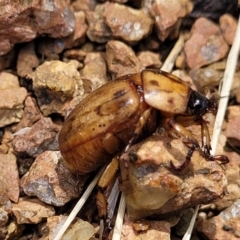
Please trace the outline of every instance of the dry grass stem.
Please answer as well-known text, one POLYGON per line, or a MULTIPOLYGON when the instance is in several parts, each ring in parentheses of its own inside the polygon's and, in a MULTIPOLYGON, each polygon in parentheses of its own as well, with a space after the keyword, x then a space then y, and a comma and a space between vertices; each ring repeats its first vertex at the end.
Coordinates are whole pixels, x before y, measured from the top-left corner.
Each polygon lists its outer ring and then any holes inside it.
POLYGON ((183 34, 180 34, 180 35, 178 39, 170 53, 163 64, 161 68, 161 70, 168 72, 171 72, 173 69, 175 62, 176 59, 181 50, 182 50, 184 42, 184 38, 183 34))
POLYGON ((117 240, 121 238, 121 234, 123 222, 125 211, 126 206, 125 197, 123 193, 121 193, 121 197, 119 206, 117 215, 115 224, 113 233, 112 240, 117 240))

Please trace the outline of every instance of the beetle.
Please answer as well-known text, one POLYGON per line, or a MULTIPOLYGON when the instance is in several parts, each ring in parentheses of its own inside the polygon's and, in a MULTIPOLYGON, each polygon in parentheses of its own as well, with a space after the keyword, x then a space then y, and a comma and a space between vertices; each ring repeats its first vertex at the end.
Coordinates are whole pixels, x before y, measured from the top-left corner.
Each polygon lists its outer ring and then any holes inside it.
POLYGON ((67 117, 59 134, 59 145, 62 156, 66 165, 71 171, 82 175, 91 172, 112 158, 114 154, 125 147, 125 151, 135 142, 136 142, 143 132, 150 134, 157 128, 157 117, 156 110, 160 113, 165 122, 175 130, 184 139, 184 143, 189 147, 189 152, 184 163, 180 166, 176 167, 171 163, 171 168, 175 170, 181 170, 185 168, 190 161, 192 153, 196 148, 209 161, 217 160, 224 164, 228 162, 227 157, 221 155, 217 156, 210 155, 210 139, 206 123, 202 117, 205 113, 215 110, 215 106, 213 102, 191 88, 184 82, 176 76, 160 70, 151 70, 147 69, 139 73, 125 75, 107 83, 90 94, 79 103, 67 117), (178 116, 185 117, 192 117, 192 121, 202 126, 202 131, 205 136, 206 141, 203 141, 203 150, 187 129, 177 122, 178 116))
POLYGON ((196 149, 208 160, 212 161, 217 160, 224 164, 228 162, 228 158, 222 155, 216 156, 210 155, 210 139, 206 122, 201 118, 204 114, 215 110, 216 108, 213 102, 188 86, 187 84, 177 77, 169 73, 159 70, 153 70, 147 69, 138 73, 125 75, 107 83, 90 94, 79 103, 67 117, 59 134, 59 147, 65 163, 68 168, 73 172, 82 175, 90 172, 96 169, 104 163, 111 160, 115 153, 123 149, 126 151, 132 144, 136 142, 143 133, 151 134, 157 129, 158 125, 157 117, 159 112, 166 124, 176 131, 183 139, 184 143, 189 147, 189 152, 184 163, 177 167, 170 163, 171 170, 182 170, 189 164, 193 151, 196 149), (201 125, 204 136, 201 147, 186 128, 182 124, 178 122, 179 117, 185 118, 189 118, 197 124, 201 125))
MULTIPOLYGON (((108 166, 98 183, 99 190, 96 198, 97 200, 98 216, 106 222, 108 212, 107 207, 107 201, 103 191, 109 183, 110 179, 114 176, 118 169, 118 157, 122 152, 126 152, 132 144, 144 137, 144 135, 154 133, 159 126, 163 126, 167 133, 169 128, 177 133, 189 149, 189 151, 184 162, 180 166, 176 166, 170 161, 169 169, 175 171, 182 171, 189 163, 194 150, 198 150, 205 159, 211 161, 218 160, 223 164, 229 161, 227 157, 222 155, 214 156, 210 154, 211 146, 207 123, 203 118, 203 115, 208 112, 212 112, 216 110, 214 102, 192 89, 180 79, 173 75, 160 70, 150 70, 148 69, 138 73, 125 75, 107 83, 90 94, 79 103, 67 117, 59 134, 59 145, 62 156, 66 166, 73 172, 82 175, 89 173, 96 169, 101 165, 109 161, 115 156, 108 166), (193 123, 201 125, 202 135, 202 147, 185 126, 193 123)), ((101 232, 103 234, 109 230, 105 228, 101 232)), ((136 161, 133 155, 132 159, 136 161)))

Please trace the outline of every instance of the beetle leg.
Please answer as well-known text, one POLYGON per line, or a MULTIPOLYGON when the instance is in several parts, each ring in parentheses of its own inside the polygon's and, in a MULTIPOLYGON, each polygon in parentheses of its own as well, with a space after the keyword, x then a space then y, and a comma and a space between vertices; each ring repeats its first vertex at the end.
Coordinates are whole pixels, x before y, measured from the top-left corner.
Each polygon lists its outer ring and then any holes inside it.
POLYGON ((201 125, 202 141, 202 148, 203 148, 202 152, 203 158, 204 156, 206 160, 211 161, 218 161, 222 163, 220 164, 225 164, 229 162, 229 160, 227 156, 221 155, 214 156, 210 154, 211 149, 210 140, 211 142, 209 131, 206 122, 202 117, 198 117, 195 121, 201 125))
POLYGON ((210 136, 208 128, 206 122, 202 119, 203 120, 200 124, 201 126, 202 140, 202 144, 203 150, 205 154, 209 154, 210 155, 211 146, 210 143, 211 139, 210 141, 210 136))
POLYGON ((142 131, 143 128, 146 124, 151 114, 151 112, 152 108, 147 108, 149 109, 145 110, 139 119, 139 120, 136 125, 135 130, 133 134, 133 137, 129 140, 128 144, 125 149, 124 152, 126 152, 137 139, 142 131))
POLYGON ((110 162, 105 170, 102 175, 99 181, 98 182, 98 187, 102 189, 108 188, 106 187, 109 186, 110 183, 116 175, 117 172, 119 167, 118 159, 115 157, 114 157, 111 162, 110 162))
POLYGON ((108 165, 104 171, 101 177, 98 182, 98 186, 99 190, 97 195, 96 198, 97 202, 98 214, 99 218, 104 219, 108 218, 107 217, 107 200, 105 196, 104 191, 113 181, 113 180, 116 176, 119 166, 118 160, 115 156, 110 163, 108 165))
POLYGON ((169 123, 172 128, 181 136, 183 137, 183 141, 189 148, 193 148, 191 147, 195 148, 193 149, 200 148, 198 142, 186 128, 180 124, 174 121, 174 119, 170 119, 168 123, 169 123))
POLYGON ((195 119, 195 122, 201 125, 202 141, 202 145, 203 149, 201 149, 197 141, 192 135, 185 127, 180 124, 175 122, 174 119, 170 119, 169 122, 170 126, 174 128, 174 130, 178 133, 183 137, 183 141, 187 147, 191 148, 190 149, 186 157, 186 161, 180 166, 178 167, 174 166, 172 162, 170 163, 173 170, 183 170, 189 163, 191 159, 192 153, 193 155, 194 150, 198 149, 200 153, 206 160, 211 161, 219 161, 222 163, 220 164, 225 164, 229 162, 229 158, 223 155, 212 156, 210 153, 211 148, 210 141, 210 136, 208 128, 206 122, 202 117, 199 117, 195 119))
POLYGON ((214 155, 204 153, 204 156, 207 161, 218 161, 222 164, 225 164, 229 162, 229 160, 227 156, 223 155, 219 155, 213 156, 214 155))
POLYGON ((183 137, 183 141, 184 143, 189 149, 188 153, 184 162, 184 163, 177 167, 171 162, 170 163, 171 169, 173 169, 175 171, 180 171, 187 167, 191 160, 192 155, 195 149, 200 149, 200 147, 197 141, 192 135, 185 127, 180 124, 175 122, 173 118, 168 121, 169 125, 179 134, 183 137))
POLYGON ((192 149, 191 147, 186 157, 186 160, 179 166, 175 166, 172 162, 171 160, 170 162, 170 166, 172 170, 177 171, 181 171, 186 168, 189 164, 191 160, 192 155, 195 149, 195 148, 192 147, 192 149))
POLYGON ((98 191, 96 197, 96 203, 98 211, 98 216, 100 219, 104 219, 105 220, 107 216, 107 200, 103 192, 102 191, 98 191))

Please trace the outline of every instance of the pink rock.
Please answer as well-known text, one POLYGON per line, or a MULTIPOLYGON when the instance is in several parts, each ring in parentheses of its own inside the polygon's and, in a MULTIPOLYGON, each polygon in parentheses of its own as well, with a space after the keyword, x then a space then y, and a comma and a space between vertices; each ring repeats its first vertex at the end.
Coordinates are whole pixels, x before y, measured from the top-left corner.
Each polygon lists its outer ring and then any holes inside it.
POLYGON ((222 37, 220 29, 218 25, 207 19, 203 18, 199 18, 193 25, 191 31, 191 36, 187 42, 186 42, 184 47, 184 51, 186 55, 186 59, 188 66, 192 69, 197 69, 203 66, 219 60, 225 57, 228 52, 229 48, 222 37))
POLYGON ((71 61, 67 63, 60 61, 47 61, 40 65, 32 75, 33 83, 33 90, 37 97, 37 101, 44 116, 47 116, 53 113, 59 113, 64 116, 66 113, 64 108, 65 106, 65 102, 69 101, 74 98, 74 96, 83 94, 82 79, 81 81, 80 73, 78 72, 76 64, 71 61))
POLYGON ((17 134, 16 135, 12 142, 13 148, 16 154, 21 155, 26 155, 27 154, 28 156, 35 157, 46 150, 58 150, 57 134, 60 130, 60 126, 57 125, 52 122, 51 118, 41 118, 41 119, 36 122, 36 123, 17 134))
POLYGON ((95 90, 97 88, 101 86, 107 82, 107 68, 105 58, 105 54, 102 52, 98 52, 100 53, 87 53, 85 58, 84 61, 84 66, 82 70, 80 71, 80 75, 82 79, 87 79, 91 84, 91 92, 95 90))
POLYGON ((94 11, 87 11, 86 13, 86 17, 88 25, 87 34, 88 38, 93 42, 104 43, 111 39, 111 32, 108 26, 107 26, 103 17, 104 8, 105 8, 104 4, 98 4, 95 9, 94 11))
POLYGON ((16 43, 24 42, 28 42, 35 38, 39 34, 47 34, 52 37, 64 37, 68 35, 73 32, 75 21, 73 14, 67 5, 65 1, 61 1, 57 0, 51 2, 47 1, 42 1, 36 0, 23 4, 19 2, 14 2, 7 0, 5 3, 1 13, 0 20, 1 37, 0 38, 0 55, 6 54, 16 43))
POLYGON ((225 153, 228 157, 230 161, 229 163, 225 165, 225 172, 228 183, 227 188, 227 193, 221 200, 216 203, 216 208, 220 211, 221 211, 233 204, 237 199, 240 199, 240 181, 239 177, 240 167, 239 163, 240 161, 240 157, 238 153, 234 152, 225 152, 225 153))
POLYGON ((122 229, 121 240, 145 239, 154 240, 154 239, 169 240, 171 236, 170 237, 171 227, 172 227, 177 223, 178 219, 176 218, 171 218, 164 221, 157 221, 151 220, 153 221, 143 220, 133 222, 129 220, 127 216, 125 216, 124 220, 124 224, 122 229), (139 231, 136 228, 137 223, 140 227, 139 231), (140 230, 142 228, 144 230, 140 230))
MULTIPOLYGON (((65 233, 63 235, 61 239, 78 240, 81 235, 81 240, 89 240, 93 238, 96 232, 96 229, 88 222, 83 220, 76 217, 65 233)), ((54 216, 47 219, 46 227, 47 231, 45 230, 43 234, 42 240, 53 239, 54 239, 68 217, 64 215, 60 215, 58 216, 54 216)))
POLYGON ((86 178, 78 179, 78 177, 70 172, 63 164, 60 152, 54 151, 46 151, 38 156, 29 170, 29 172, 24 175, 21 180, 21 186, 24 192, 29 196, 36 196, 42 201, 49 204, 53 204, 55 206, 62 206, 71 200, 78 197, 80 193, 85 182, 86 178))
MULTIPOLYGON (((16 202, 18 201, 20 189, 19 191, 19 178, 18 174, 17 161, 16 157, 12 153, 6 154, 4 154, 0 153, 0 173, 1 171, 0 178, 0 195, 2 196, 6 195, 11 201, 16 202)), ((0 204, 4 204, 1 201, 4 197, 1 197, 0 204)))
POLYGON ((137 54, 139 55, 137 56, 139 60, 142 64, 144 68, 156 68, 160 69, 160 68, 162 64, 162 62, 160 60, 160 55, 157 53, 156 53, 149 51, 143 51, 137 54))
POLYGON ((149 2, 147 1, 144 3, 146 8, 148 9, 151 15, 154 19, 155 21, 154 25, 159 39, 163 41, 171 34, 177 35, 173 32, 179 32, 179 28, 180 22, 183 17, 187 15, 191 8, 188 1, 182 2, 184 1, 172 0, 170 1, 166 0, 162 0, 160 1, 155 1, 149 2))
POLYGON ((127 45, 122 42, 111 40, 113 41, 109 41, 106 45, 106 59, 108 67, 108 68, 112 74, 113 79, 119 76, 127 74, 135 73, 140 71, 144 68, 136 56, 133 50, 127 45))
MULTIPOLYGON (((24 106, 25 104, 23 116, 21 120, 18 124, 15 130, 15 132, 16 132, 24 128, 29 127, 30 127, 42 117, 42 115, 38 107, 35 99, 29 96, 25 99, 24 106)), ((16 133, 15 135, 17 135, 16 133)))
POLYGON ((36 224, 42 221, 48 217, 55 215, 55 211, 53 206, 48 205, 42 202, 38 199, 36 198, 22 197, 24 198, 20 198, 18 203, 12 205, 12 211, 14 215, 16 218, 18 224, 22 224, 26 223, 31 224, 36 224))
POLYGON ((223 37, 227 44, 232 45, 234 39, 237 26, 237 21, 232 15, 228 14, 225 14, 221 16, 219 20, 220 26, 220 28, 222 32, 223 37))
POLYGON ((0 75, 0 83, 1 81, 0 92, 1 97, 0 100, 0 127, 6 126, 13 123, 19 122, 22 117, 23 113, 24 101, 27 96, 27 91, 24 87, 20 87, 19 85, 18 78, 15 76, 9 73, 2 72, 0 75))
POLYGON ((197 224, 197 228, 199 232, 208 239, 213 240, 218 239, 220 240, 225 239, 238 240, 240 236, 240 200, 238 199, 229 207, 225 210, 221 212, 218 216, 208 219, 201 221, 197 224))
POLYGON ((195 151, 191 159, 191 163, 183 171, 173 171, 170 167, 170 160, 176 167, 185 161, 189 149, 180 139, 174 139, 167 137, 155 135, 142 142, 131 147, 127 152, 122 155, 120 160, 122 180, 122 189, 125 194, 128 213, 130 218, 135 220, 152 215, 160 215, 168 214, 201 204, 213 202, 220 199, 225 194, 227 182, 222 168, 215 162, 207 161, 203 158, 195 151))
POLYGON ((77 11, 79 12, 74 12, 75 20, 76 18, 76 23, 74 28, 74 32, 72 34, 65 38, 65 48, 72 48, 80 45, 83 43, 84 43, 85 38, 87 29, 87 25, 85 19, 85 13, 82 11, 77 11))
POLYGON ((17 72, 20 77, 25 77, 32 73, 34 68, 38 67, 39 63, 39 60, 35 52, 35 45, 33 42, 29 42, 31 43, 28 43, 20 49, 18 56, 17 63, 17 72))
POLYGON ((104 9, 103 16, 108 27, 109 27, 114 38, 119 38, 131 43, 137 42, 148 35, 151 31, 153 23, 152 19, 141 10, 136 10, 127 6, 115 3, 106 2, 104 9))
MULTIPOLYGON (((237 114, 237 115, 233 117, 228 119, 228 121, 226 125, 225 134, 230 145, 235 148, 239 148, 240 146, 240 134, 239 130, 240 124, 240 114, 236 112, 233 114, 237 114)), ((229 111, 233 111, 235 108, 234 109, 233 106, 230 109, 229 107, 229 111)), ((232 112, 229 112, 229 116, 231 113, 232 112)))

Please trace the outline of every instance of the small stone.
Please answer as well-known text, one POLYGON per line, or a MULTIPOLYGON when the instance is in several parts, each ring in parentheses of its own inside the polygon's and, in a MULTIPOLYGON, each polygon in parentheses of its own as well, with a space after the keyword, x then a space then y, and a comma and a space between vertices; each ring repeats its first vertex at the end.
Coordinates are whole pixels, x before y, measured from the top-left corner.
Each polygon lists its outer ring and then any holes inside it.
POLYGON ((87 11, 86 13, 86 17, 88 25, 87 34, 88 38, 93 42, 104 43, 111 39, 111 32, 109 28, 106 24, 104 19, 103 14, 105 6, 104 4, 98 4, 95 9, 94 11, 87 11))
POLYGON ((7 234, 5 239, 19 239, 19 235, 20 237, 22 233, 25 228, 25 225, 20 225, 16 223, 18 222, 12 221, 11 221, 7 227, 7 234))
POLYGON ((86 56, 86 52, 84 50, 80 49, 69 49, 71 50, 66 50, 64 53, 64 58, 67 59, 74 59, 79 61, 83 61, 86 56))
MULTIPOLYGON (((61 238, 61 240, 70 240, 68 239, 75 240, 79 240, 79 236, 81 236, 81 240, 89 240, 94 238, 92 238, 95 234, 95 230, 93 226, 89 223, 88 222, 78 218, 75 218, 74 220, 66 231, 61 238)), ((49 217, 47 220, 47 224, 46 225, 48 229, 47 233, 41 238, 41 240, 45 240, 54 239, 61 228, 65 222, 68 216, 64 216, 60 215, 60 216, 49 217)))
POLYGON ((12 130, 10 126, 4 128, 4 132, 2 136, 0 147, 0 153, 6 154, 10 152, 12 152, 12 141, 14 137, 12 133, 12 130))
POLYGON ((0 100, 0 127, 3 127, 13 123, 16 123, 20 121, 23 115, 23 103, 27 95, 27 92, 25 88, 21 87, 22 88, 15 88, 3 90, 0 90, 1 99, 0 100))
POLYGON ((240 237, 240 200, 238 199, 229 207, 220 213, 218 216, 198 222, 197 227, 198 231, 204 236, 208 239, 225 239, 238 240, 240 237))
MULTIPOLYGON (((2 71, 6 69, 8 69, 15 64, 16 58, 16 50, 14 49, 10 50, 7 54, 1 56, 1 53, 0 56, 0 71, 2 71)), ((1 45, 1 42, 0 44, 1 45)), ((1 50, 1 47, 0 48, 1 50)))
POLYGON ((37 101, 44 116, 47 116, 53 113, 59 113, 65 115, 64 105, 67 100, 71 100, 74 96, 76 89, 82 86, 82 81, 79 73, 75 65, 70 62, 66 63, 59 61, 49 61, 51 62, 46 62, 37 68, 35 72, 32 77, 33 79, 33 89, 37 97, 37 101))
POLYGON ((154 2, 145 1, 145 6, 148 10, 155 21, 154 25, 155 25, 156 32, 160 41, 164 41, 171 33, 172 35, 177 28, 178 31, 181 19, 187 15, 191 10, 191 5, 190 1, 185 1, 173 0, 169 1, 167 0, 164 0, 160 1, 152 1, 154 2))
POLYGON ((41 55, 41 57, 46 59, 48 61, 59 60, 59 54, 64 50, 66 46, 65 47, 66 42, 65 38, 50 38, 46 37, 44 38, 40 38, 38 42, 37 48, 37 52, 41 55))
POLYGON ((21 120, 18 124, 15 130, 15 135, 17 135, 16 133, 17 131, 27 127, 30 127, 42 117, 42 115, 37 105, 35 98, 28 96, 25 101, 24 104, 25 105, 24 110, 23 116, 21 120))
POLYGON ((11 201, 16 202, 18 201, 20 191, 19 186, 19 178, 18 174, 17 161, 16 157, 12 153, 4 154, 0 153, 0 197, 1 195, 0 201, 0 205, 4 203, 1 203, 1 201, 5 196, 11 200, 11 201))
POLYGON ((224 152, 224 154, 228 157, 230 161, 229 163, 225 165, 225 172, 228 183, 227 188, 227 194, 219 201, 215 203, 217 210, 221 211, 225 209, 235 202, 238 199, 240 199, 240 181, 239 176, 240 168, 239 164, 240 160, 240 155, 235 152, 224 152))
POLYGON ((160 54, 162 54, 161 47, 162 43, 161 43, 156 35, 152 34, 143 39, 139 42, 139 50, 144 51, 148 50, 149 51, 156 52, 160 54))
POLYGON ((141 220, 138 222, 134 222, 130 221, 126 214, 125 216, 122 230, 121 239, 122 240, 127 240, 148 239, 153 239, 170 240, 171 228, 172 227, 177 224, 178 218, 176 217, 170 218, 163 221, 158 221, 150 220, 152 221, 146 220, 141 220), (147 225, 147 229, 142 231, 136 231, 135 228, 137 227, 133 226, 137 224, 143 225, 147 225))
POLYGON ((236 117, 240 116, 240 106, 238 105, 232 105, 234 106, 229 106, 227 110, 228 115, 227 116, 228 122, 230 122, 236 118, 236 117))
POLYGON ((196 150, 191 158, 191 162, 183 171, 172 171, 170 165, 171 160, 176 167, 186 160, 189 149, 180 139, 173 139, 166 136, 155 135, 138 144, 134 145, 125 153, 121 157, 120 166, 121 164, 122 186, 122 190, 125 195, 129 217, 134 220, 153 215, 161 215, 168 214, 201 204, 208 203, 218 200, 225 195, 227 183, 226 178, 222 169, 216 162, 206 161, 196 150), (135 161, 131 160, 134 156, 135 161))
POLYGON ((186 73, 186 71, 178 69, 175 70, 174 71, 173 69, 172 74, 176 76, 189 85, 193 90, 197 90, 195 84, 194 84, 192 79, 189 75, 189 74, 186 73))
POLYGON ((137 56, 139 60, 140 61, 144 68, 156 68, 160 69, 161 65, 162 67, 162 62, 160 60, 160 55, 157 53, 156 53, 149 51, 143 51, 139 53, 138 54, 137 56))
POLYGON ((17 63, 17 74, 21 77, 25 77, 32 73, 35 68, 39 65, 39 60, 36 55, 35 50, 35 45, 33 42, 29 42, 31 43, 28 43, 20 49, 18 56, 17 63))
POLYGON ((136 56, 133 50, 127 45, 122 42, 113 40, 109 41, 106 45, 106 59, 109 71, 111 72, 113 80, 114 79, 120 76, 133 73, 140 72, 143 68, 142 64, 141 63, 136 56))
POLYGON ((0 90, 4 90, 13 88, 16 89, 14 88, 18 88, 20 87, 19 84, 18 77, 10 73, 6 72, 1 72, 0 75, 0 79, 1 83, 0 86, 0 90))
POLYGON ((42 201, 48 204, 51 204, 55 206, 62 206, 71 200, 77 198, 82 190, 84 184, 87 177, 79 179, 76 175, 72 174, 63 164, 60 152, 56 151, 46 151, 38 155, 28 172, 22 177, 21 182, 21 186, 24 192, 29 196, 36 196, 42 201))
POLYGON ((107 69, 104 53, 98 52, 100 53, 87 53, 84 62, 84 67, 80 72, 81 78, 89 80, 91 83, 91 92, 93 91, 107 82, 107 69))
POLYGON ((73 12, 80 11, 87 11, 94 10, 96 7, 98 2, 96 1, 98 0, 81 0, 81 2, 79 1, 75 1, 71 3, 71 8, 75 11, 73 12))
POLYGON ((136 42, 147 36, 151 31, 153 23, 152 19, 141 10, 136 10, 127 6, 122 5, 117 3, 106 2, 104 5, 103 15, 105 22, 110 29, 112 34, 115 38, 119 38, 130 43, 136 42))
POLYGON ((19 122, 21 120, 23 113, 23 103, 27 95, 27 90, 24 88, 19 86, 19 84, 17 79, 18 78, 13 75, 9 73, 2 72, 0 75, 0 96, 1 94, 0 103, 0 127, 3 127, 13 123, 19 122))
POLYGON ((219 20, 221 32, 222 32, 223 37, 227 44, 232 45, 234 40, 235 34, 237 27, 237 21, 232 15, 228 14, 225 14, 221 16, 219 20))
POLYGON ((86 34, 87 29, 87 25, 85 21, 85 13, 82 11, 77 11, 79 12, 74 12, 74 14, 76 22, 74 30, 74 32, 65 39, 66 43, 65 44, 65 48, 69 48, 76 47, 80 45, 84 42, 86 34))
POLYGON ((12 205, 12 211, 15 217, 18 224, 26 224, 24 223, 31 224, 36 224, 47 218, 55 215, 55 211, 53 207, 42 202, 38 199, 34 198, 25 197, 21 198, 20 198, 18 203, 12 205))
MULTIPOLYGON (((0 194, 0 229, 2 229, 2 227, 6 226, 9 220, 11 212, 12 212, 12 202, 11 202, 6 194, 0 190, 1 191, 0 194)), ((0 232, 0 240, 1 238, 1 230, 0 232)))
POLYGON ((29 42, 35 38, 39 34, 47 35, 54 38, 65 37, 72 33, 74 28, 75 22, 74 16, 70 9, 65 1, 54 0, 52 2, 35 0, 37 1, 31 1, 24 4, 20 2, 16 2, 7 1, 2 9, 2 13, 0 17, 0 27, 1 31, 0 44, 0 55, 3 55, 10 51, 14 45, 14 44, 22 42, 29 42))
MULTIPOLYGON (((240 148, 240 134, 239 130, 240 124, 240 114, 236 112, 235 111, 235 116, 231 118, 228 118, 228 122, 226 124, 226 128, 224 132, 228 142, 233 148, 240 148)), ((235 108, 234 109, 233 106, 230 108, 229 108, 229 114, 227 115, 231 115, 232 114, 230 111, 233 111, 235 108)), ((238 105, 237 107, 239 107, 238 105)))
POLYGON ((209 20, 205 18, 198 18, 193 25, 191 31, 191 35, 190 39, 186 42, 184 47, 184 51, 186 55, 186 59, 188 66, 192 69, 197 69, 203 66, 217 61, 225 57, 228 52, 229 48, 222 36, 219 26, 209 20))
POLYGON ((183 53, 184 52, 180 53, 177 57, 175 61, 175 67, 178 69, 186 69, 186 65, 185 56, 183 53))
POLYGON ((7 227, 1 227, 0 230, 0 239, 6 239, 7 233, 7 227))
POLYGON ((195 86, 197 87, 198 91, 202 91, 205 87, 213 87, 218 86, 223 76, 223 72, 216 70, 210 67, 204 67, 206 68, 194 69, 193 69, 189 71, 189 75, 192 79, 194 83, 195 86))
POLYGON ((51 118, 42 118, 39 120, 34 124, 30 127, 25 128, 25 130, 16 134, 15 138, 14 138, 12 143, 14 151, 17 155, 25 155, 33 157, 37 157, 38 155, 46 150, 57 150, 58 148, 58 144, 57 135, 61 127, 57 125, 52 122, 51 118))
MULTIPOLYGON (((9 215, 8 217, 9 213, 1 206, 0 207, 0 226, 1 228, 5 226, 7 223, 9 219, 9 215)), ((1 233, 0 235, 0 240, 1 238, 1 233)))
POLYGON ((23 157, 18 157, 18 167, 19 175, 20 177, 27 173, 29 170, 34 161, 34 158, 28 157, 21 156, 23 157))
POLYGON ((236 99, 236 101, 239 105, 240 101, 240 80, 239 82, 240 76, 240 71, 236 71, 234 75, 234 77, 231 89, 231 95, 233 95, 236 99))

